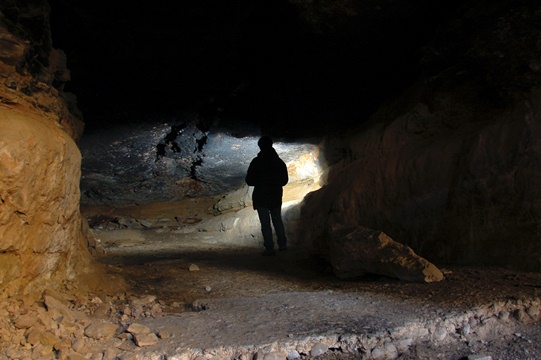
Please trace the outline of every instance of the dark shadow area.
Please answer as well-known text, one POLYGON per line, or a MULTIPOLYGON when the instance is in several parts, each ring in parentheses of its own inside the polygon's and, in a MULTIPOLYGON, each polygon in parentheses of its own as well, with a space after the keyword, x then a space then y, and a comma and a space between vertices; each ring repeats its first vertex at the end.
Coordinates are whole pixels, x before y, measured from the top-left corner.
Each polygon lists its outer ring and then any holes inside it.
POLYGON ((217 248, 196 250, 179 247, 178 251, 148 255, 118 256, 103 257, 99 260, 108 265, 110 274, 121 277, 128 283, 130 294, 152 294, 168 302, 178 302, 183 304, 181 311, 191 310, 195 300, 206 299, 252 297, 281 292, 318 292, 371 293, 382 294, 405 301, 425 302, 445 308, 473 307, 487 301, 504 301, 532 297, 541 292, 541 273, 518 272, 500 268, 453 267, 446 270, 446 280, 438 283, 426 284, 409 283, 383 276, 370 274, 354 279, 340 279, 335 276, 327 263, 311 254, 306 248, 292 248, 273 257, 262 257, 260 248, 217 248), (198 271, 193 269, 193 265, 197 266, 198 271))

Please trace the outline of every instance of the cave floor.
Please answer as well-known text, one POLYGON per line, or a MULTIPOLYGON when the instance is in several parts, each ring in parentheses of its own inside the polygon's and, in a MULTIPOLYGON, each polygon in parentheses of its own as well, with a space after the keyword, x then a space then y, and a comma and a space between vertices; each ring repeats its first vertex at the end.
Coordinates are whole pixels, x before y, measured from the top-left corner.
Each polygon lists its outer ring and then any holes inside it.
MULTIPOLYGON (((156 346, 169 353, 184 349, 223 349, 230 349, 285 348, 287 344, 306 345, 315 339, 328 343, 352 334, 376 341, 386 338, 397 338, 397 329, 406 329, 410 332, 453 318, 459 319, 466 315, 483 320, 481 313, 489 308, 540 301, 541 295, 541 274, 497 268, 451 267, 437 264, 447 277, 444 281, 430 284, 415 284, 375 275, 347 280, 336 279, 326 264, 301 247, 293 247, 272 257, 262 257, 262 246, 244 247, 221 243, 217 233, 187 231, 190 225, 211 216, 207 210, 216 199, 210 198, 173 203, 160 203, 119 207, 95 206, 82 207, 82 212, 93 228, 93 232, 106 252, 99 258, 112 278, 122 279, 125 286, 106 287, 107 296, 114 296, 116 292, 135 297, 151 294, 164 304, 165 316, 145 319, 146 325, 156 329, 165 329, 174 336, 156 346), (146 219, 160 227, 107 229, 96 226, 100 221, 120 217, 146 219), (178 231, 180 218, 184 223, 182 231, 178 231)), ((541 358, 541 329, 538 315, 536 321, 508 321, 493 327, 494 331, 473 331, 468 334, 451 334, 444 340, 435 341, 433 335, 425 336, 402 353, 401 359, 459 359, 472 354, 492 355, 494 359, 541 358)), ((361 352, 349 353, 342 348, 317 357, 323 359, 368 358, 361 352)))

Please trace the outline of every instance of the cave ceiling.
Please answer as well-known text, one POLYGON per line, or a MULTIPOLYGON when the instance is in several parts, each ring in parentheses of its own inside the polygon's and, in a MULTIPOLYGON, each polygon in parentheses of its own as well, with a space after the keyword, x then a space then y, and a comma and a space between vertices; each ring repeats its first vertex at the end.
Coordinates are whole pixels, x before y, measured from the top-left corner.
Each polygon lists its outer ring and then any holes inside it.
POLYGON ((335 127, 349 127, 363 121, 382 102, 412 83, 418 76, 419 48, 429 40, 434 29, 452 15, 461 2, 399 1, 340 1, 262 0, 258 1, 240 0, 227 2, 207 0, 168 2, 89 1, 50 0, 53 46, 67 52, 71 78, 65 89, 76 94, 88 129, 115 122, 139 121, 157 114, 176 115, 182 112, 196 112, 204 127, 214 121, 259 124, 265 131, 285 136, 313 132, 325 133, 335 127))

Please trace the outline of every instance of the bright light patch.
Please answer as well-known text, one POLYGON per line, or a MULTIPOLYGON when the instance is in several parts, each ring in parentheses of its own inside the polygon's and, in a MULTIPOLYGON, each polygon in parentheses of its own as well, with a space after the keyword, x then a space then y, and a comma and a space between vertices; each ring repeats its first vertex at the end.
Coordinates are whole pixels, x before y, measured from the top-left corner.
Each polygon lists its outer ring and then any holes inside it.
POLYGON ((311 152, 305 154, 294 160, 288 163, 288 171, 290 175, 293 179, 298 181, 307 180, 313 180, 314 183, 319 183, 320 174, 320 170, 318 164, 317 156, 311 152))

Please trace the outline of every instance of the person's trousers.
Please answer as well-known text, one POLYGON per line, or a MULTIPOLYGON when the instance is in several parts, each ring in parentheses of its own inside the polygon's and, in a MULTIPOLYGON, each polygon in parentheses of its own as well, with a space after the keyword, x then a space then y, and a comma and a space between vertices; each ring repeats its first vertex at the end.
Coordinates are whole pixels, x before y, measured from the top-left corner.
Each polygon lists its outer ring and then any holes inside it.
POLYGON ((273 249, 274 247, 273 235, 271 225, 271 219, 277 238, 277 242, 279 247, 285 247, 287 241, 285 233, 285 229, 281 215, 281 208, 279 207, 277 208, 258 208, 257 210, 259 218, 261 225, 261 229, 264 241, 264 247, 267 249, 273 249))

